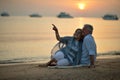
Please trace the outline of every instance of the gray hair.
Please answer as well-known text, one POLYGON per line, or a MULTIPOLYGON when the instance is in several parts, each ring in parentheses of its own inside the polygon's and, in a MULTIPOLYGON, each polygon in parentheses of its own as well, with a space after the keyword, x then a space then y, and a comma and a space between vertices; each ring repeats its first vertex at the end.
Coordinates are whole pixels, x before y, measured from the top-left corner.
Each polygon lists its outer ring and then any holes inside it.
POLYGON ((93 26, 89 24, 85 24, 84 27, 85 28, 92 34, 93 30, 93 26))

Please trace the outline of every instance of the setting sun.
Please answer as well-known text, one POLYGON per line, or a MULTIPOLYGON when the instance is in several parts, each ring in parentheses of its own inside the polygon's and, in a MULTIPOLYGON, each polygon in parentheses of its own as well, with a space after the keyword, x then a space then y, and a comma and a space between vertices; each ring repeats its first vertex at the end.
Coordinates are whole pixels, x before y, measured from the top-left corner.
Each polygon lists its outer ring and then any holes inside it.
POLYGON ((79 3, 78 5, 79 9, 84 10, 85 8, 85 4, 83 3, 79 3))

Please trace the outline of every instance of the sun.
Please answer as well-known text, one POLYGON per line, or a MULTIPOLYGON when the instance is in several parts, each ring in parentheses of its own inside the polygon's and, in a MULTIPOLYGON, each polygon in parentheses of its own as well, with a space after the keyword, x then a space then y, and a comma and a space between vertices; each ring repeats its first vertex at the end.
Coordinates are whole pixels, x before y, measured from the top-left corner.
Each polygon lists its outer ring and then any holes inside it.
POLYGON ((85 8, 85 4, 83 3, 79 3, 78 5, 79 9, 84 10, 85 8))

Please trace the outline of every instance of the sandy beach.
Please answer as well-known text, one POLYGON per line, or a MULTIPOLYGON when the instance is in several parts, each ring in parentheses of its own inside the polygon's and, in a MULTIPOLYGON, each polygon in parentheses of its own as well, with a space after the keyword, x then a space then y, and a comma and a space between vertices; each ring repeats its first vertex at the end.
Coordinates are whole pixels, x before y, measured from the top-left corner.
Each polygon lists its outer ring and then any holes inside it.
POLYGON ((38 64, 24 64, 6 65, 0 66, 0 80, 120 80, 120 55, 110 55, 108 56, 104 55, 106 56, 101 56, 97 57, 96 68, 81 67, 79 68, 62 69, 51 69, 47 67, 41 67, 37 66, 40 64, 36 63, 38 64))

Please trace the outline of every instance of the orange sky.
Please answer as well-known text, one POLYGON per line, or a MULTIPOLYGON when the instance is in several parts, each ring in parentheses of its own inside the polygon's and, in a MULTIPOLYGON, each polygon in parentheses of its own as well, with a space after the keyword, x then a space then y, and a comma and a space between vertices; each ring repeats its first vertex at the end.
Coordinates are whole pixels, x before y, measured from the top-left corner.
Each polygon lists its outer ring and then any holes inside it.
POLYGON ((68 12, 69 13, 74 16, 87 16, 100 17, 107 13, 116 14, 120 16, 120 4, 119 0, 0 0, 0 13, 5 11, 10 13, 12 15, 26 15, 26 16, 32 13, 38 13, 44 16, 56 16, 58 14, 62 11, 68 12), (78 7, 78 3, 79 3, 82 2, 86 4, 86 6, 84 10, 80 10, 78 7))

